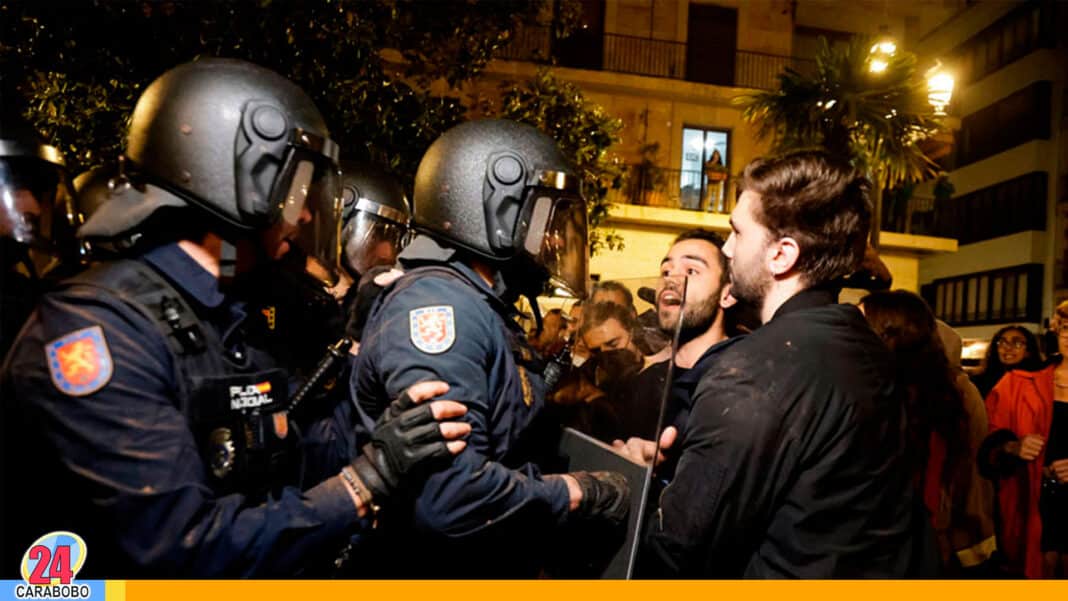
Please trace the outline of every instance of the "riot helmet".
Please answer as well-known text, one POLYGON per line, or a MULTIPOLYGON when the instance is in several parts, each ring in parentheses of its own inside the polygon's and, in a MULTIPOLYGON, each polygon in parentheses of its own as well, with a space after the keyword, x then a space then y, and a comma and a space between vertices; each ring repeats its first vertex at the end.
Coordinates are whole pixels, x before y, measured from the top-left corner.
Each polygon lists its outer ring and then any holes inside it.
POLYGON ((484 120, 464 123, 447 131, 432 144, 420 162, 415 181, 413 215, 414 228, 444 243, 496 264, 502 273, 527 288, 520 293, 528 295, 542 293, 547 283, 581 297, 586 295, 588 271, 587 214, 579 180, 551 138, 530 125, 506 120, 484 120))
POLYGON ((357 280, 372 268, 378 266, 391 266, 395 263, 397 255, 409 240, 410 206, 403 188, 398 181, 376 166, 365 163, 343 161, 341 165, 342 177, 342 263, 353 279, 357 280))
MULTIPOLYGON (((170 194, 151 186, 135 183, 126 172, 121 157, 119 163, 110 163, 95 167, 78 175, 73 181, 74 191, 75 224, 84 224, 105 205, 116 204, 115 209, 124 208, 128 213, 152 207, 156 209, 165 206, 182 207, 186 205, 170 194)), ((138 231, 119 228, 115 231, 99 232, 93 238, 83 241, 88 256, 96 260, 111 258, 134 246, 143 235, 138 231)))
POLYGON ((5 269, 16 263, 24 263, 37 274, 41 273, 54 256, 67 249, 62 247, 74 238, 71 221, 73 211, 69 183, 63 158, 56 148, 43 142, 27 122, 13 112, 0 113, 0 241, 5 269))
POLYGON ((126 157, 137 180, 158 188, 160 193, 143 199, 140 211, 124 210, 123 203, 107 203, 82 227, 81 235, 89 237, 133 230, 159 207, 176 203, 202 210, 212 216, 226 239, 266 232, 276 237, 281 248, 296 247, 318 265, 316 271, 331 283, 336 282, 339 257, 340 194, 337 145, 331 140, 324 119, 310 98, 296 85, 276 73, 245 61, 209 58, 183 64, 164 73, 145 89, 134 108, 126 144, 126 157))

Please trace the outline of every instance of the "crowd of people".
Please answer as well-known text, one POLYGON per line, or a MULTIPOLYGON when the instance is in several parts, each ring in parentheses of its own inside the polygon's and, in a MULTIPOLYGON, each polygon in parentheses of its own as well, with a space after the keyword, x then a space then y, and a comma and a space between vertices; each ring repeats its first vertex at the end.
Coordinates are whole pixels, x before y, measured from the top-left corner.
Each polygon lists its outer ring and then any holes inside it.
POLYGON ((19 116, 4 115, 0 134, 0 233, 3 266, 0 392, 2 413, 0 569, 13 575, 27 547, 51 530, 77 532, 93 549, 85 573, 103 577, 591 577, 622 544, 637 547, 630 573, 647 578, 777 578, 1066 577, 1068 570, 1068 368, 1059 362, 1068 343, 1068 302, 1057 307, 1051 326, 1059 345, 1044 357, 1032 332, 1014 325, 996 333, 982 371, 970 378, 961 367, 961 340, 916 294, 900 290, 871 292, 859 306, 837 303, 841 287, 860 281, 889 283, 867 243, 872 214, 869 181, 845 160, 815 149, 754 160, 743 171, 728 238, 700 228, 684 231, 663 251, 655 284, 634 290, 611 280, 589 287, 587 211, 578 177, 552 139, 531 126, 504 120, 471 121, 447 130, 426 151, 410 188, 372 164, 345 161, 318 109, 301 89, 275 73, 244 61, 204 58, 161 74, 134 107, 122 157, 70 181, 58 150, 43 143, 19 116), (617 470, 573 470, 556 445, 568 426, 654 474, 648 492, 617 470), (552 288, 580 300, 540 314, 537 299, 552 288), (536 325, 527 333, 519 326, 517 303, 525 297, 536 325), (648 494, 646 514, 632 514, 640 494, 648 494), (635 295, 652 307, 639 315, 635 295))

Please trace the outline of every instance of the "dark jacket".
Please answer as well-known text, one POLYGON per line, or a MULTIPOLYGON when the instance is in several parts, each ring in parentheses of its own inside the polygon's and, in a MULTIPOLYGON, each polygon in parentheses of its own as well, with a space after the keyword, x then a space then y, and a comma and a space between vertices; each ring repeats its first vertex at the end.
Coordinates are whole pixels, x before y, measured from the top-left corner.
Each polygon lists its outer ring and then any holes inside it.
POLYGON ((784 304, 766 325, 720 352, 699 381, 676 474, 661 496, 659 510, 647 528, 643 564, 646 575, 662 577, 805 578, 901 577, 916 574, 911 568, 919 549, 934 542, 920 535, 924 523, 902 458, 904 414, 893 380, 892 357, 855 307, 834 304, 834 291, 817 289, 802 291, 784 304))
POLYGON ((544 479, 527 454, 518 450, 536 428, 545 405, 544 384, 533 353, 514 319, 514 311, 476 272, 455 257, 455 252, 425 237, 419 237, 399 256, 406 275, 384 290, 367 322, 351 384, 365 428, 382 414, 390 400, 420 380, 444 380, 450 387, 447 397, 464 403, 469 408, 464 420, 472 425, 466 448, 447 468, 430 476, 422 487, 383 516, 379 542, 363 564, 393 556, 397 562, 385 561, 376 577, 491 577, 535 575, 538 539, 565 519, 570 498, 563 479, 544 479), (412 562, 405 559, 416 547, 434 562, 412 562))
MULTIPOLYGON (((222 382, 221 376, 203 377, 197 383, 180 370, 173 347, 143 306, 90 284, 134 261, 88 273, 85 283, 70 283, 46 295, 11 350, 0 379, 2 442, 0 480, 9 498, 0 525, 3 575, 14 577, 18 559, 36 537, 53 530, 70 530, 82 536, 91 551, 84 572, 102 576, 287 576, 309 569, 322 552, 331 558, 358 525, 351 498, 337 474, 343 464, 309 466, 309 471, 328 472, 333 476, 306 490, 290 484, 268 498, 239 491, 223 492, 213 475, 214 459, 233 452, 232 440, 217 444, 209 455, 193 419, 208 410, 204 396, 188 403, 192 387, 215 393, 211 400, 232 407, 235 391, 215 390, 201 382, 222 382)), ((174 243, 148 251, 139 261, 168 280, 194 311, 210 340, 220 340, 227 356, 213 359, 231 365, 234 373, 256 375, 273 366, 270 357, 245 344, 242 325, 246 317, 242 305, 223 295, 216 279, 174 243)))

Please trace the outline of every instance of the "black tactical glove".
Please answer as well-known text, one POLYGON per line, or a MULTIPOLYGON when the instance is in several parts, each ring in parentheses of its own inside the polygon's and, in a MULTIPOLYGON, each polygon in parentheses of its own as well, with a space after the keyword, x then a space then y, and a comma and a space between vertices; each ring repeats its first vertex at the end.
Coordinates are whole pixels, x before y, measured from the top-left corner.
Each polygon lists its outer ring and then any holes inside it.
POLYGON ((583 471, 568 474, 576 479, 582 493, 582 498, 577 509, 573 513, 574 517, 600 519, 608 521, 619 526, 625 522, 630 508, 630 492, 628 483, 625 477, 619 473, 606 471, 588 472, 583 471))
POLYGON ((355 472, 371 494, 375 505, 381 505, 409 479, 416 478, 437 461, 450 457, 450 453, 440 430, 439 423, 433 416, 429 400, 417 406, 406 391, 387 408, 378 421, 369 442, 362 449, 362 453, 352 463, 355 472))

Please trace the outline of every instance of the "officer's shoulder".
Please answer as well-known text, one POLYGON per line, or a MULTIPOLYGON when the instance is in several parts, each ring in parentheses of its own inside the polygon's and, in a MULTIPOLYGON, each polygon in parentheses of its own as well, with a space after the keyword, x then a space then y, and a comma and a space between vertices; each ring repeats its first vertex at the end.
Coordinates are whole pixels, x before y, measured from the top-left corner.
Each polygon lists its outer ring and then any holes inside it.
POLYGON ((481 314, 491 310, 478 291, 458 274, 454 276, 441 271, 417 271, 402 276, 395 285, 395 289, 385 291, 384 307, 393 311, 405 311, 429 305, 441 304, 453 306, 461 312, 472 314, 481 314))
POLYGON ((75 278, 62 283, 42 296, 39 306, 37 318, 41 325, 43 335, 60 335, 69 330, 84 326, 99 325, 107 331, 113 329, 127 334, 137 331, 150 335, 156 332, 156 328, 149 318, 112 290, 106 287, 98 287, 83 279, 75 278))

